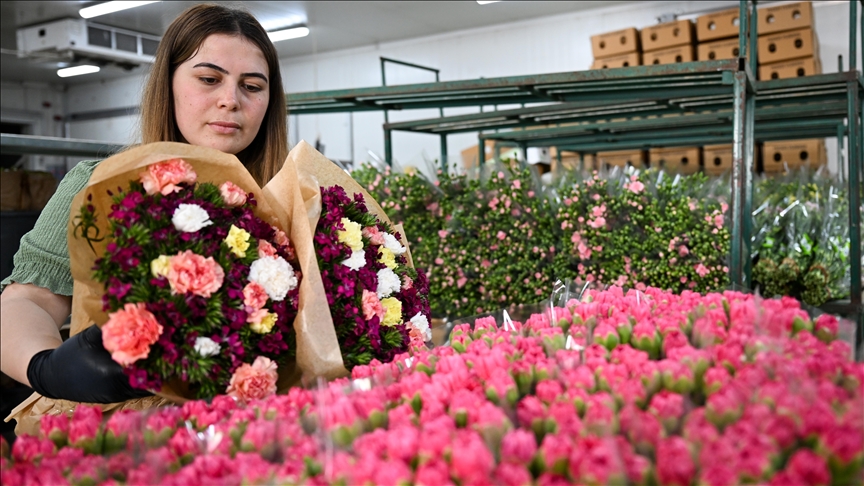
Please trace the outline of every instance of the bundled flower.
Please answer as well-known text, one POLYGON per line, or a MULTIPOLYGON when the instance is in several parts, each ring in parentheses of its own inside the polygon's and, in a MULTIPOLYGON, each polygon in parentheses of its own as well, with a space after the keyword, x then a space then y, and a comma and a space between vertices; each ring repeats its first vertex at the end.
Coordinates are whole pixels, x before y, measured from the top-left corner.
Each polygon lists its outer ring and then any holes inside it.
MULTIPOLYGON (((272 373, 259 374, 267 385, 242 386, 261 360, 283 363, 295 352, 293 321, 297 312, 300 275, 293 248, 285 233, 256 216, 256 198, 229 181, 219 186, 198 180, 194 168, 182 159, 172 159, 147 166, 138 179, 113 196, 111 211, 107 216, 111 236, 104 255, 95 262, 94 279, 106 287, 101 301, 108 318, 102 328, 104 345, 129 376, 132 387, 159 390, 166 382, 178 378, 187 385, 191 396, 202 398, 228 392, 243 400, 260 398, 275 391, 275 364, 267 366, 272 373)), ((82 207, 78 223, 85 227, 99 216, 90 202, 82 207)))
POLYGON ((387 363, 410 348, 420 348, 432 338, 429 323, 428 282, 424 273, 410 266, 406 248, 399 240, 399 235, 387 224, 368 211, 362 195, 356 194, 352 200, 340 185, 321 189, 322 209, 314 239, 316 253, 327 299, 345 365, 349 370, 355 366, 368 364, 374 359, 387 363))

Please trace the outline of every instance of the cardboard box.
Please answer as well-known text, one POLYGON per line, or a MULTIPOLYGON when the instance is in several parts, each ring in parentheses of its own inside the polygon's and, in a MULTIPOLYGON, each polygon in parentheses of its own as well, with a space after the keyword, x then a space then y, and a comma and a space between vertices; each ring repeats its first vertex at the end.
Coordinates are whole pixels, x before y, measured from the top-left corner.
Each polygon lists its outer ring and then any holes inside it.
POLYGON ((788 4, 759 8, 757 12, 758 20, 758 31, 759 35, 769 34, 779 32, 813 27, 813 12, 811 2, 799 2, 788 4))
POLYGON ((813 57, 816 50, 816 40, 813 31, 808 28, 795 31, 790 31, 758 37, 758 60, 760 64, 768 64, 800 58, 813 57))
POLYGON ((690 62, 695 60, 693 45, 687 45, 646 53, 643 56, 645 65, 655 65, 670 64, 684 62, 690 62))
POLYGON ((708 43, 699 44, 697 48, 698 53, 697 57, 699 61, 731 59, 738 58, 740 53, 739 38, 734 38, 708 43))
POLYGON ((673 147, 671 148, 662 148, 652 149, 648 152, 651 167, 660 166, 671 172, 685 174, 690 174, 698 172, 700 168, 700 147, 673 147))
POLYGON ((591 36, 593 57, 597 59, 640 51, 638 42, 639 38, 637 29, 633 28, 629 28, 613 32, 591 36))
POLYGON ((826 164, 827 156, 824 139, 809 139, 805 140, 799 140, 775 142, 766 142, 763 147, 763 168, 766 173, 784 172, 787 168, 792 170, 802 166, 807 166, 814 168, 826 164))
POLYGON ((625 67, 642 65, 642 54, 637 52, 599 59, 595 59, 590 69, 604 69, 625 67))
POLYGON ((760 65, 759 70, 759 80, 781 79, 808 76, 822 73, 821 64, 818 58, 806 58, 783 62, 764 65, 760 65))
MULTIPOLYGON (((564 170, 566 171, 579 170, 580 166, 580 157, 578 153, 567 150, 566 151, 562 151, 560 164, 559 165, 557 154, 557 147, 550 147, 551 164, 551 168, 553 172, 564 170)), ((585 169, 594 169, 595 159, 593 154, 583 154, 582 159, 585 169)))
POLYGON ((739 36, 739 8, 737 8, 706 14, 697 18, 696 26, 697 38, 700 43, 725 38, 739 36))
POLYGON ((596 158, 598 164, 606 164, 610 166, 617 166, 622 167, 628 165, 638 168, 645 168, 644 155, 643 150, 625 150, 623 151, 616 151, 598 152, 596 158))
POLYGON ((684 45, 691 45, 695 43, 695 34, 693 24, 690 20, 681 20, 643 28, 640 33, 642 51, 646 52, 684 45))
POLYGON ((723 144, 719 145, 709 145, 703 147, 704 172, 710 175, 719 175, 731 170, 733 161, 733 148, 731 144, 723 144))
MULTIPOLYGON (((478 166, 478 144, 474 144, 461 152, 464 169, 470 169, 478 166)), ((485 140, 485 155, 484 162, 495 158, 495 146, 494 142, 490 140, 485 140)), ((502 146, 500 150, 500 154, 504 154, 508 149, 512 149, 514 147, 504 147, 502 146)))

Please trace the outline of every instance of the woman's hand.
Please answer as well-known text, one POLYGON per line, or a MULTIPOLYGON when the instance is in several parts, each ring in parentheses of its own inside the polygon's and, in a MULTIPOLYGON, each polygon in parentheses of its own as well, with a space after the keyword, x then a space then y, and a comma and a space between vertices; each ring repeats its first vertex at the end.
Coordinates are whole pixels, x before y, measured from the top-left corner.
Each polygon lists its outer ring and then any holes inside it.
POLYGON ((27 371, 27 377, 33 389, 46 397, 93 403, 112 403, 152 395, 149 392, 132 388, 120 365, 113 360, 109 352, 103 348, 101 328, 94 325, 71 337, 56 349, 43 350, 34 355, 29 364, 27 371))
POLYGON ((29 284, 11 284, 5 288, 0 298, 0 360, 3 372, 12 378, 35 389, 46 396, 77 401, 111 403, 146 395, 146 392, 132 389, 120 365, 114 362, 102 345, 100 329, 85 330, 63 343, 59 331, 71 311, 71 297, 55 294, 44 288, 29 284))

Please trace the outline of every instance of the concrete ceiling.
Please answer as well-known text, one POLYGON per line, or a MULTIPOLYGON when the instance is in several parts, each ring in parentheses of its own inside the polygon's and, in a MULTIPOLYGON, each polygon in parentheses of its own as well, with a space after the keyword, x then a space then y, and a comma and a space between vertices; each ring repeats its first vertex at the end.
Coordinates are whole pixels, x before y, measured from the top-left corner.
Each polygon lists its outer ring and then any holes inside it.
MULTIPOLYGON (((225 2, 230 5, 241 5, 255 15, 267 30, 303 23, 310 28, 311 34, 304 38, 275 43, 281 57, 293 57, 394 41, 566 13, 635 1, 506 1, 482 6, 471 0, 454 1, 265 1, 225 2)), ((18 59, 12 51, 16 50, 15 29, 64 18, 79 18, 78 9, 98 2, 70 1, 1 1, 0 6, 0 45, 4 52, 0 58, 0 79, 14 81, 33 81, 63 84, 72 84, 119 77, 141 72, 143 66, 127 72, 110 66, 96 74, 64 79, 56 76, 57 63, 18 59)), ((199 2, 181 1, 165 1, 95 18, 91 21, 111 26, 161 36, 172 20, 185 9, 199 2)))

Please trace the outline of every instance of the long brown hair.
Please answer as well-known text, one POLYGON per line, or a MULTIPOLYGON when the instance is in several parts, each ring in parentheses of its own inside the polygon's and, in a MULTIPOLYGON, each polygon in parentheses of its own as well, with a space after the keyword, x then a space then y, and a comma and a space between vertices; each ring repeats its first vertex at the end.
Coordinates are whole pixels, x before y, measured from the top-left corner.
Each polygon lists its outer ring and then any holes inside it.
POLYGON ((209 36, 215 34, 224 34, 241 36, 257 46, 263 54, 268 65, 270 94, 267 110, 258 133, 250 145, 237 155, 260 185, 264 185, 277 173, 287 156, 287 110, 277 53, 265 30, 252 15, 244 11, 211 4, 201 4, 187 9, 173 21, 160 41, 152 68, 143 93, 141 111, 142 143, 165 141, 185 142, 175 120, 172 80, 176 68, 191 57, 209 36))

